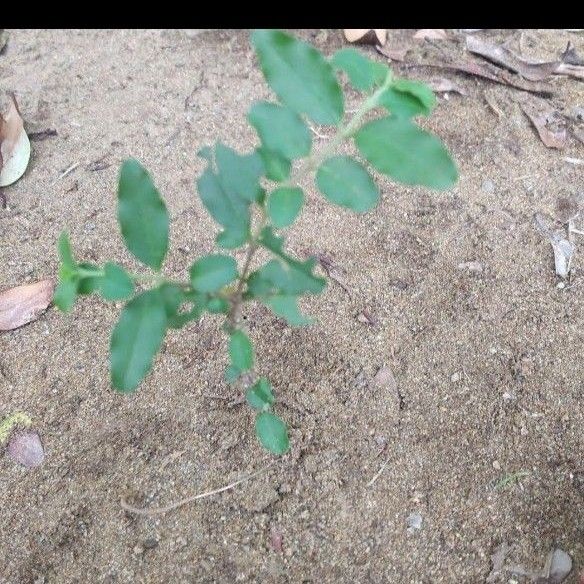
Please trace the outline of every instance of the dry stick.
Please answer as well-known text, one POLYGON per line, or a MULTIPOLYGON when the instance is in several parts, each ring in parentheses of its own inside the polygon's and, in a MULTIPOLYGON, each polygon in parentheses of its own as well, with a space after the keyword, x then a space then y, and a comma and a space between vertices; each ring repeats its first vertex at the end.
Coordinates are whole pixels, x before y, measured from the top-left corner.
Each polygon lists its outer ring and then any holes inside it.
POLYGON ((389 463, 390 459, 390 457, 388 457, 382 465, 378 471, 371 480, 367 483, 367 487, 371 487, 376 481, 389 463))
POLYGON ((120 505, 125 511, 144 516, 152 516, 161 515, 183 506, 196 500, 212 496, 231 489, 242 483, 252 479, 266 471, 278 461, 272 461, 270 464, 255 472, 243 477, 232 483, 223 487, 188 497, 167 506, 151 509, 141 509, 128 504, 122 497, 120 505))

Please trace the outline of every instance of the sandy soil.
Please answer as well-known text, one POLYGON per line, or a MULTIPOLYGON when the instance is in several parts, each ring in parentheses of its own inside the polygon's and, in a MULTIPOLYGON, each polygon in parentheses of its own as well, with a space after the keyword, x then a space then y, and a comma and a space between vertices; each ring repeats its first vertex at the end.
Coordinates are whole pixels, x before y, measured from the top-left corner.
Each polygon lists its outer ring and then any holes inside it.
MULTIPOLYGON (((226 360, 219 318, 210 317, 168 337, 154 370, 137 393, 127 398, 111 391, 108 378, 108 338, 120 308, 93 298, 80 302, 68 318, 52 308, 35 323, 0 337, 0 417, 17 409, 31 413, 48 454, 40 468, 28 471, 0 455, 0 583, 316 582, 483 583, 492 569, 490 556, 504 543, 509 544, 508 563, 539 570, 550 550, 558 546, 572 556, 575 566, 568 583, 584 568, 583 358, 584 325, 581 257, 576 256, 571 283, 558 289, 550 245, 533 229, 532 216, 537 211, 558 217, 558 199, 584 192, 584 167, 565 162, 564 157, 584 158, 584 146, 571 137, 564 151, 546 149, 517 103, 533 96, 486 81, 418 68, 409 75, 425 79, 449 77, 469 93, 441 98, 435 115, 424 124, 443 137, 461 168, 460 184, 444 195, 398 186, 380 178, 384 198, 377 210, 359 217, 326 204, 308 182, 309 201, 298 225, 289 233, 289 249, 297 253, 318 252, 331 258, 344 288, 333 281, 322 296, 305 301, 304 309, 319 319, 312 329, 290 330, 259 305, 246 311, 261 370, 271 379, 280 397, 278 412, 291 424, 292 451, 259 477, 229 491, 151 519, 124 512, 121 497, 138 506, 160 506, 227 483, 264 466, 272 459, 257 447, 250 412, 215 396, 232 397, 222 375, 226 360), (380 366, 391 367, 398 387, 372 383, 380 366), (527 475, 504 488, 498 482, 518 471, 527 475), (365 308, 377 321, 373 327, 355 318, 365 308), (410 513, 422 515, 421 529, 407 529, 410 513), (480 262, 481 272, 458 267, 462 262, 480 262), (500 117, 486 104, 485 94, 502 111, 500 117)), ((194 180, 204 167, 195 152, 216 139, 246 151, 256 140, 244 117, 252 101, 269 96, 245 32, 208 32, 195 36, 181 31, 109 32, 14 31, 0 60, 0 91, 16 90, 24 117, 57 130, 59 136, 33 142, 34 156, 25 177, 6 191, 9 206, 0 210, 0 285, 4 288, 56 274, 56 239, 67 228, 79 257, 101 263, 110 258, 132 267, 115 223, 115 187, 120 160, 134 155, 150 169, 172 213, 172 244, 166 273, 182 277, 195 257, 211 251, 216 228, 195 195, 194 180), (60 180, 61 173, 75 163, 80 165, 60 180)), ((569 40, 584 54, 584 37, 562 31, 529 31, 522 46, 530 56, 556 56, 569 40)), ((552 105, 566 114, 584 104, 584 85, 572 79, 554 78, 552 105)), ((329 54, 343 44, 338 31, 300 33, 329 54)), ((518 47, 518 31, 485 31, 479 35, 518 47)), ((413 52, 416 57, 441 54, 431 45, 413 52)), ((410 32, 391 32, 391 43, 404 42, 410 32)), ((493 582, 512 582, 507 572, 493 582)))

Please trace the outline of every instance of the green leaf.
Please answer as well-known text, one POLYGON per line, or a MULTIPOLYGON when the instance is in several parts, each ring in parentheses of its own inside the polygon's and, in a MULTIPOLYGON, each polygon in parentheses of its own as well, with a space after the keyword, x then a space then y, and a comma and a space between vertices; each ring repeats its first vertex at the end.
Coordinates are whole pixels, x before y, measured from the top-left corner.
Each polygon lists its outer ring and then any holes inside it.
POLYGON ((422 83, 405 79, 397 79, 380 97, 379 103, 397 117, 403 117, 407 118, 419 115, 429 115, 436 104, 436 97, 430 88, 426 85, 422 83))
POLYGON ((285 319, 290 326, 304 326, 313 324, 314 320, 301 314, 298 307, 298 299, 296 296, 286 295, 277 295, 269 297, 265 301, 266 305, 277 315, 285 319))
POLYGON ((238 379, 242 372, 239 369, 232 365, 229 365, 226 369, 225 374, 225 378, 228 383, 233 383, 238 379))
POLYGON ((261 157, 264 164, 266 177, 277 182, 283 182, 290 176, 291 168, 291 161, 276 152, 271 151, 261 147, 258 152, 261 157))
POLYGON ((305 114, 317 123, 335 125, 339 123, 344 112, 343 94, 330 65, 316 49, 308 44, 280 31, 272 30, 256 30, 251 39, 260 61, 260 65, 267 82, 282 102, 299 114, 305 114))
POLYGON ((288 451, 289 447, 289 440, 286 426, 278 416, 268 412, 262 412, 257 415, 255 424, 256 434, 262 446, 272 453, 280 455, 288 451))
POLYGON ((261 378, 251 386, 249 387, 246 393, 246 400, 251 407, 260 410, 264 410, 269 408, 274 402, 274 397, 272 392, 272 388, 269 382, 266 378, 261 378))
POLYGON ((232 248, 241 246, 250 236, 250 215, 247 201, 225 191, 216 174, 208 167, 197 181, 198 191, 204 206, 214 219, 226 229, 218 236, 217 243, 223 247, 232 248))
POLYGON ((221 298, 210 298, 206 305, 208 312, 215 314, 222 313, 228 313, 230 308, 229 303, 225 299, 221 298))
POLYGON ((292 224, 298 215, 303 205, 304 197, 302 189, 295 187, 281 187, 274 190, 269 197, 267 205, 268 214, 274 226, 278 228, 286 227, 292 224))
POLYGON ((369 122, 358 131, 355 137, 356 143, 362 155, 379 171, 402 183, 410 185, 421 185, 441 190, 451 188, 458 179, 457 169, 448 152, 440 140, 431 134, 412 124, 409 120, 392 117, 386 117, 369 122))
POLYGON ((67 232, 63 231, 60 235, 58 242, 58 251, 60 260, 63 266, 67 268, 72 272, 76 271, 77 265, 73 257, 73 256, 68 234, 67 232))
MULTIPOLYGON (((103 277, 102 275, 96 275, 94 276, 89 276, 79 277, 77 285, 77 293, 81 295, 87 295, 99 290, 100 288, 103 277)), ((96 265, 88 262, 82 262, 78 264, 78 269, 90 270, 96 272, 101 272, 100 268, 96 265)))
POLYGON ((130 159, 122 163, 118 191, 118 219, 124 240, 129 251, 142 262, 159 271, 167 252, 169 233, 169 217, 165 204, 146 170, 136 160, 130 159))
POLYGON ((253 367, 254 357, 253 347, 249 338, 242 330, 236 330, 231 333, 229 344, 229 352, 232 366, 241 371, 247 371, 253 367))
POLYGON ((167 317, 168 326, 175 329, 179 329, 193 320, 198 320, 202 314, 207 300, 206 295, 196 292, 185 292, 182 287, 171 283, 166 283, 159 287, 159 290, 163 300, 167 317), (187 310, 181 310, 184 306, 190 304, 191 308, 187 310))
POLYGON ((104 265, 104 275, 100 282, 101 293, 104 299, 112 301, 128 298, 134 292, 134 284, 132 280, 124 269, 115 263, 109 262, 104 265))
POLYGON ((128 392, 134 390, 152 367, 154 357, 158 351, 164 338, 167 325, 167 319, 164 300, 158 288, 140 294, 126 304, 112 333, 110 346, 111 376, 114 388, 122 392, 128 392))
POLYGON ((352 48, 344 48, 337 51, 333 56, 331 60, 331 64, 335 69, 344 71, 355 89, 367 92, 383 82, 389 72, 389 68, 384 64, 370 60, 357 50, 352 48))
POLYGON ((222 288, 237 278, 238 274, 236 261, 232 257, 220 254, 211 254, 196 261, 190 268, 190 277, 193 288, 200 292, 214 292, 222 288))
POLYGON ((286 294, 295 295, 307 293, 319 294, 324 288, 327 282, 323 279, 312 274, 316 261, 312 258, 302 262, 290 256, 283 251, 283 239, 274 235, 273 230, 269 227, 265 227, 260 234, 259 243, 284 261, 269 261, 260 271, 261 277, 271 282, 277 290, 286 294))
POLYGON ((269 150, 277 153, 289 160, 305 157, 310 153, 312 142, 310 131, 300 116, 288 107, 268 102, 260 102, 253 105, 248 115, 248 119, 251 125, 256 129, 264 147, 269 150))
POLYGON ((335 156, 324 161, 316 173, 316 182, 319 189, 329 201, 357 212, 365 212, 375 207, 379 199, 379 191, 371 176, 363 165, 349 156, 335 156))
POLYGON ((215 158, 218 170, 218 178, 224 190, 231 199, 242 199, 248 202, 254 202, 259 200, 264 192, 259 183, 259 179, 263 174, 264 170, 264 166, 260 155, 255 152, 253 154, 244 156, 240 155, 232 149, 221 144, 217 144, 215 148, 215 158))
POLYGON ((69 312, 74 305, 77 293, 77 278, 71 274, 70 270, 66 266, 62 265, 59 271, 59 281, 53 297, 53 302, 62 312, 69 312))

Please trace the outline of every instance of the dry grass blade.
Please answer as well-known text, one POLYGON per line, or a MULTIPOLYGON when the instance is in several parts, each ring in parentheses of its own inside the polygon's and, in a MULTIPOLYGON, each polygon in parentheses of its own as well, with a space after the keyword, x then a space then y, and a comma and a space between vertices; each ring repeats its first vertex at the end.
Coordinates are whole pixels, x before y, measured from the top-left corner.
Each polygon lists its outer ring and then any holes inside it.
POLYGON ((0 293, 0 331, 6 331, 16 329, 37 319, 42 312, 44 312, 51 302, 53 297, 54 288, 54 284, 52 280, 48 279, 32 284, 19 286, 0 293))
POLYGON ((150 509, 143 509, 135 507, 129 504, 123 499, 121 501, 121 507, 128 512, 144 516, 152 516, 161 515, 181 507, 185 505, 200 499, 209 497, 231 489, 264 473, 277 462, 275 460, 261 469, 223 487, 188 497, 167 506, 150 509))

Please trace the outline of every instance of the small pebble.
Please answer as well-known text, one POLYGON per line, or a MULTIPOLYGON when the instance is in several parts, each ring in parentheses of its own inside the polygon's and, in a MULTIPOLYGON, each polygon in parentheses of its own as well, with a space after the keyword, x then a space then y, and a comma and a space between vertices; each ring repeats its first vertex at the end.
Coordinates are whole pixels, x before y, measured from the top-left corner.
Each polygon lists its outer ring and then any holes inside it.
POLYGON ((421 529, 423 521, 422 517, 418 512, 413 512, 407 517, 406 522, 409 530, 414 530, 421 529))
POLYGON ((494 461, 493 461, 492 465, 495 470, 500 470, 501 468, 501 467, 500 463, 496 460, 494 461))
POLYGON ((484 192, 488 193, 492 193, 495 189, 495 185, 493 181, 489 179, 485 179, 483 182, 481 187, 484 192))
POLYGON ((451 379, 451 382, 455 383, 459 381, 460 379, 460 375, 458 372, 454 372, 456 373, 453 373, 450 379, 451 379))

